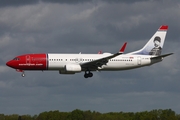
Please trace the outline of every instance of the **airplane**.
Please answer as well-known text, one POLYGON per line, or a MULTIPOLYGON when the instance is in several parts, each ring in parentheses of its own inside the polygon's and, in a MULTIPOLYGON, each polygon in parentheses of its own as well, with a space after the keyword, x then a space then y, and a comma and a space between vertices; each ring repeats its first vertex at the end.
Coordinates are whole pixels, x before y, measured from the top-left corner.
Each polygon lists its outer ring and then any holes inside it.
POLYGON ((83 53, 75 54, 59 54, 55 53, 51 54, 52 53, 26 54, 18 56, 11 60, 6 63, 6 65, 12 68, 16 69, 17 72, 22 72, 22 77, 26 76, 25 75, 25 70, 43 70, 41 71, 50 70, 59 71, 59 74, 73 74, 83 72, 81 71, 85 72, 84 77, 84 78, 88 78, 93 76, 92 70, 93 71, 117 71, 133 69, 146 66, 150 66, 151 65, 162 61, 164 57, 166 57, 173 54, 174 53, 165 54, 161 55, 162 50, 164 43, 168 27, 167 25, 163 25, 159 27, 159 28, 142 49, 132 52, 125 54, 123 54, 125 50, 127 43, 125 42, 124 44, 118 52, 114 54, 108 53, 104 53, 98 52, 98 54, 81 54, 83 53))

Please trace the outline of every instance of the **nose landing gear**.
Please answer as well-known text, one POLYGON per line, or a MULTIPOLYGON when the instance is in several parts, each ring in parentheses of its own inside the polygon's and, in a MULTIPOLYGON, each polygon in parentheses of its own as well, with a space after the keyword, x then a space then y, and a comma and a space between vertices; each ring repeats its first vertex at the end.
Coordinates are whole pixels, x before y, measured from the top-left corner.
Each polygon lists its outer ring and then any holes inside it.
POLYGON ((93 75, 94 74, 89 71, 88 72, 86 71, 85 70, 84 78, 92 77, 93 75))
POLYGON ((25 73, 24 72, 20 75, 23 77, 25 77, 25 73))
POLYGON ((25 77, 25 73, 24 70, 16 69, 17 72, 22 72, 21 76, 24 77, 25 77))

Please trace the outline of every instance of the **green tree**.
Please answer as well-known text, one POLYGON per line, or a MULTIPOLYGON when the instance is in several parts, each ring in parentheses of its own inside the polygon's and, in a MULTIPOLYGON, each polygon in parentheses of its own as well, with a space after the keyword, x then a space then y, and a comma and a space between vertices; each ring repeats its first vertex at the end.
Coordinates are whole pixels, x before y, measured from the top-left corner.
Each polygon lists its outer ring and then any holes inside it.
POLYGON ((29 115, 23 115, 18 117, 21 118, 18 120, 34 120, 36 119, 32 119, 34 118, 29 115))
POLYGON ((77 109, 71 112, 71 120, 85 120, 85 117, 83 111, 82 111, 78 109, 77 109))
POLYGON ((163 110, 160 116, 161 119, 164 120, 177 120, 175 113, 175 112, 170 109, 166 109, 168 110, 163 110))
POLYGON ((5 115, 4 114, 0 114, 0 120, 5 120, 5 115))
POLYGON ((7 115, 5 116, 5 120, 18 120, 19 115, 15 114, 11 115, 7 115))

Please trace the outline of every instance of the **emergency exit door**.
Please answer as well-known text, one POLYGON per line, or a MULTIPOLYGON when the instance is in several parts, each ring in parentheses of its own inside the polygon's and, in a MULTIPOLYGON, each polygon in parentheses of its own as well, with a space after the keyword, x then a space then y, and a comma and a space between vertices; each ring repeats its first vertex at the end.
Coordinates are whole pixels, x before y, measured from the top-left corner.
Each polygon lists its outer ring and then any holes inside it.
POLYGON ((140 65, 141 65, 141 57, 139 55, 137 58, 137 64, 140 65))

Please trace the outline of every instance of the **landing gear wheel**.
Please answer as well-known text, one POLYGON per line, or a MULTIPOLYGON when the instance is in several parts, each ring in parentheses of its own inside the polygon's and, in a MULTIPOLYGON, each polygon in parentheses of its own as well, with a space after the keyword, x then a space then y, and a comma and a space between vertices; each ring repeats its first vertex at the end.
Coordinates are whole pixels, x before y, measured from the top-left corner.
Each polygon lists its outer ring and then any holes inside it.
POLYGON ((25 72, 23 70, 21 76, 24 77, 25 77, 25 72))
POLYGON ((93 75, 94 74, 90 72, 89 75, 89 77, 92 77, 93 75))
POLYGON ((88 78, 88 74, 84 74, 84 78, 88 78))
POLYGON ((89 71, 89 72, 86 71, 84 75, 84 78, 92 77, 93 75, 94 74, 89 71))
POLYGON ((23 73, 20 75, 23 77, 25 77, 25 74, 23 73))

